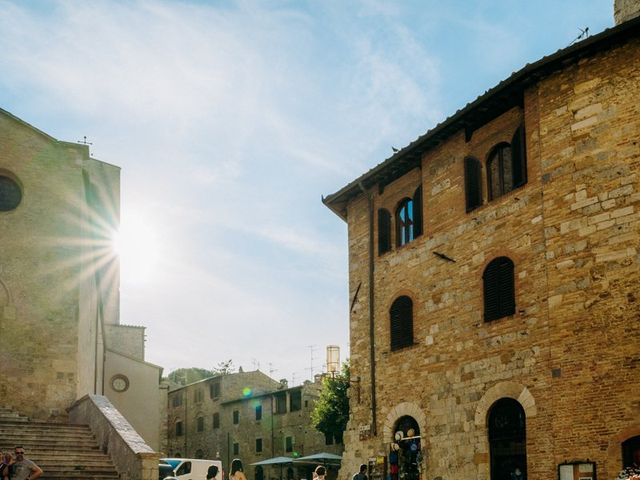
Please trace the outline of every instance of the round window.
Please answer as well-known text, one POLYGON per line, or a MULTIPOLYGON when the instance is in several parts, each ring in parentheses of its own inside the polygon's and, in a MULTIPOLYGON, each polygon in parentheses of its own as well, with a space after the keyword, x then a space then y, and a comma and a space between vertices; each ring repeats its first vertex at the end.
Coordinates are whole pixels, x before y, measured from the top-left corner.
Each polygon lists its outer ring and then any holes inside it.
POLYGON ((22 192, 19 185, 12 178, 0 174, 0 211, 9 211, 15 209, 20 204, 22 197, 22 192))

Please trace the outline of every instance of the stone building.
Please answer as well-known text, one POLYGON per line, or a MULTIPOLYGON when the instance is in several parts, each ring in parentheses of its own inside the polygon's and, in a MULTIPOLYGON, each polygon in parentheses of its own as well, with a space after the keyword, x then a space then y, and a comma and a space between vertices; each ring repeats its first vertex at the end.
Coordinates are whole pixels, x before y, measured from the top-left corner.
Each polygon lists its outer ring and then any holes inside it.
POLYGON ((0 404, 35 420, 68 421, 67 409, 77 400, 88 394, 105 395, 152 447, 158 450, 161 442, 160 426, 165 417, 166 391, 160 388, 161 368, 144 360, 144 327, 121 325, 119 317, 119 261, 111 246, 112 235, 119 225, 120 168, 90 157, 87 145, 59 141, 0 108, 0 338, 0 364, 2 371, 0 386, 0 404))
POLYGON ((435 479, 613 479, 640 451, 640 20, 637 1, 617 4, 625 22, 526 66, 380 164, 323 201, 348 224, 351 358, 352 377, 360 379, 360 398, 350 397, 351 411, 340 478, 347 479, 360 462, 373 458, 372 478, 435 479))
MULTIPOLYGON (((321 388, 321 379, 290 388, 257 370, 256 371, 219 375, 193 383, 169 392, 168 422, 169 428, 169 455, 179 457, 221 459, 226 470, 234 458, 241 458, 248 480, 260 480, 276 475, 279 479, 279 471, 270 471, 269 467, 251 466, 252 463, 280 456, 296 457, 322 452, 340 454, 343 446, 327 439, 311 425, 310 415, 321 388)), ((284 466, 283 478, 311 478, 310 465, 284 466)))

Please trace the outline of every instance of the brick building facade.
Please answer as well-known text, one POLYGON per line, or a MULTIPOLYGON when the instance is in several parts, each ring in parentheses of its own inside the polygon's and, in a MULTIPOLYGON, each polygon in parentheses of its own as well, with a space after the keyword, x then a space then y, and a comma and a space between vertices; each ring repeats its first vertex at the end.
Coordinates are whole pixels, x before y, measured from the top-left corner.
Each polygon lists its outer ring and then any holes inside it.
MULTIPOLYGON (((258 371, 219 375, 193 383, 169 392, 169 441, 169 455, 190 458, 221 459, 226 471, 232 459, 241 458, 248 480, 260 480, 279 476, 280 472, 272 467, 253 467, 252 463, 280 456, 294 457, 323 452, 341 454, 343 445, 327 444, 326 438, 311 425, 310 415, 321 388, 321 380, 290 388, 258 371)), ((306 465, 284 466, 283 478, 311 478, 310 466, 306 465)))
POLYGON ((352 377, 360 379, 360 399, 350 398, 351 411, 340 478, 348 479, 360 463, 376 456, 381 462, 372 473, 407 479, 613 479, 640 447, 640 18, 635 18, 525 67, 390 158, 323 201, 348 224, 351 358, 352 377))

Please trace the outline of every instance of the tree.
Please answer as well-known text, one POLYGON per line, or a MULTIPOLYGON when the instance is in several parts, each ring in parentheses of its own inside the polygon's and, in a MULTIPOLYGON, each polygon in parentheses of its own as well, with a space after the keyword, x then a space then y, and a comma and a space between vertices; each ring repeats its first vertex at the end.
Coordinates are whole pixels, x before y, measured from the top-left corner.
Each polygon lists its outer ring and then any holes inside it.
POLYGON ((224 375, 232 373, 234 373, 235 368, 233 365, 233 361, 234 360, 230 359, 226 361, 222 361, 217 364, 217 366, 213 367, 212 370, 214 374, 224 375))
POLYGON ((189 368, 180 368, 175 370, 168 374, 168 379, 173 382, 177 384, 184 385, 191 383, 213 376, 216 372, 202 368, 193 367, 189 368))
POLYGON ((338 443, 342 443, 343 436, 349 417, 349 409, 348 390, 350 383, 350 375, 349 364, 348 361, 342 364, 342 372, 334 376, 326 376, 323 381, 323 386, 319 398, 315 404, 311 417, 312 423, 315 428, 324 434, 327 439, 338 443))

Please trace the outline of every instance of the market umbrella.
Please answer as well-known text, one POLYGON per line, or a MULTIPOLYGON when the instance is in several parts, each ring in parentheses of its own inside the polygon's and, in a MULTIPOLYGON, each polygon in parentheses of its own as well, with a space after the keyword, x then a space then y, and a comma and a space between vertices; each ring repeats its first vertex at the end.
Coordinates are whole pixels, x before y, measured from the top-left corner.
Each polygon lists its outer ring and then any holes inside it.
POLYGON ((293 458, 280 456, 282 457, 276 457, 257 462, 250 464, 256 466, 280 466, 280 480, 282 480, 283 466, 289 464, 293 463, 293 458))

